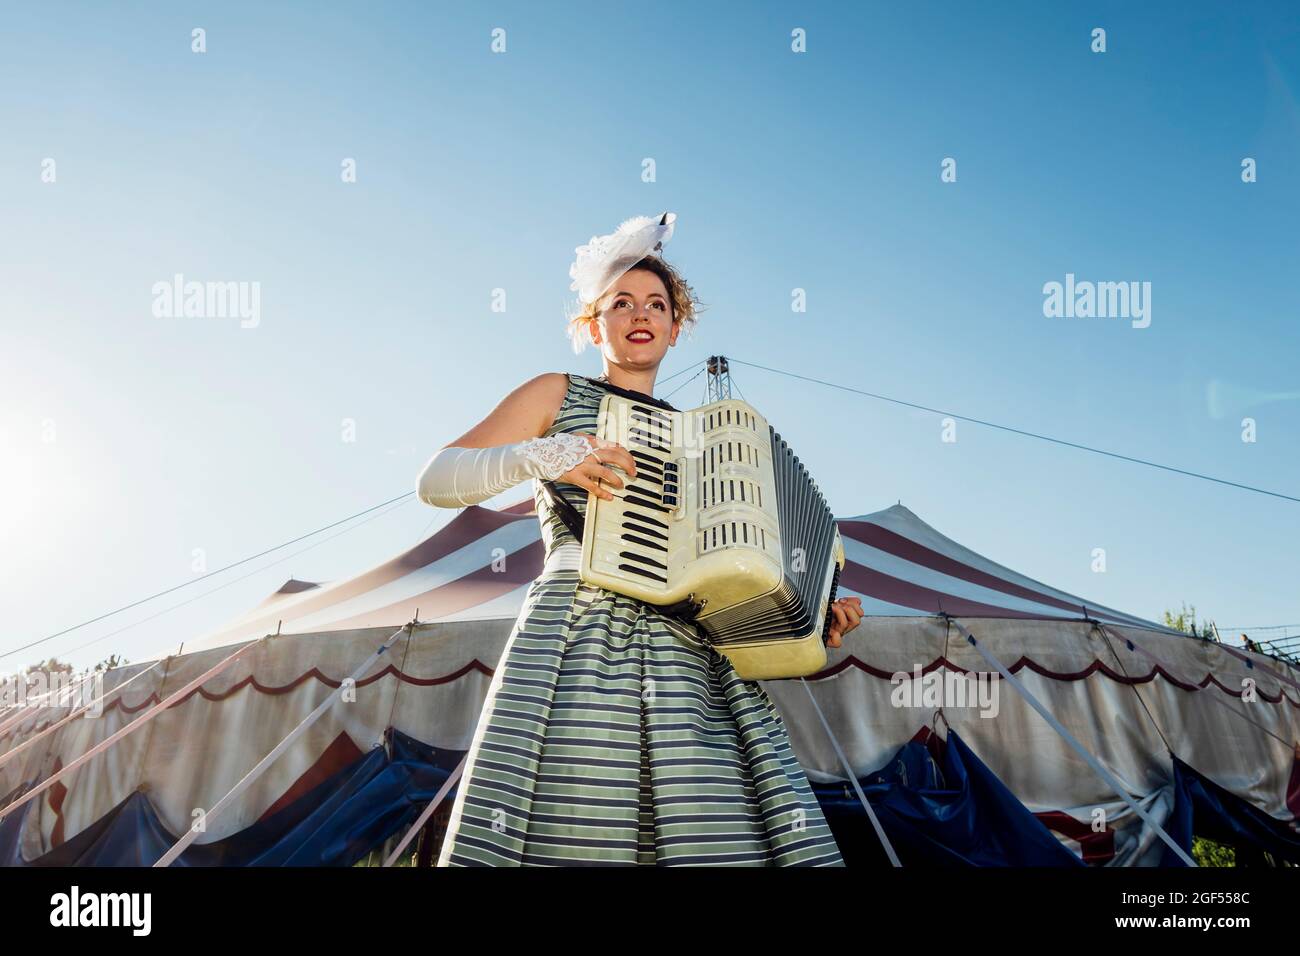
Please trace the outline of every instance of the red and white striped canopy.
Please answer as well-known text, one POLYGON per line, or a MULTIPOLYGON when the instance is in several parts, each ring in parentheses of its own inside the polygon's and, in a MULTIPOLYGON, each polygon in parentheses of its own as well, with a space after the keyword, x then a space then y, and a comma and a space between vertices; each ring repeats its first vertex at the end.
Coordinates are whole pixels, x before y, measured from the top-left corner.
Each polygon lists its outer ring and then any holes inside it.
MULTIPOLYGON (((516 618, 528 586, 542 571, 543 547, 531 499, 501 510, 469 506, 441 529, 413 548, 354 578, 325 584, 291 580, 245 615, 198 642, 198 649, 253 639, 275 631, 279 621, 285 634, 403 625, 418 615, 422 622, 516 618)), ((838 520, 849 561, 840 581, 840 595, 860 597, 868 616, 925 616, 944 612, 965 618, 1085 619, 1166 630, 1161 626, 1055 589, 989 560, 939 533, 902 505, 896 505, 880 512, 838 520)))

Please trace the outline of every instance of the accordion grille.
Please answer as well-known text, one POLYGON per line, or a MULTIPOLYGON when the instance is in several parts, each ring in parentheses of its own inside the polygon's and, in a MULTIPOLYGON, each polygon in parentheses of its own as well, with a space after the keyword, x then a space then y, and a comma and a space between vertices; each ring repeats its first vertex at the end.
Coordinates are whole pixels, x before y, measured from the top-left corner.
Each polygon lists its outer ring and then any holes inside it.
MULTIPOLYGON (((710 615, 708 626, 715 644, 730 644, 768 640, 792 634, 806 634, 825 621, 815 621, 833 564, 831 557, 835 533, 834 517, 814 479, 783 439, 769 426, 774 482, 777 496, 776 509, 779 524, 783 578, 781 586, 769 593, 710 615)), ((756 529, 741 525, 739 532, 744 541, 756 529)), ((708 547, 714 547, 714 528, 706 529, 708 547)), ((737 528, 732 524, 730 540, 736 540, 737 528)), ((766 536, 760 527, 761 544, 766 547, 766 536)))

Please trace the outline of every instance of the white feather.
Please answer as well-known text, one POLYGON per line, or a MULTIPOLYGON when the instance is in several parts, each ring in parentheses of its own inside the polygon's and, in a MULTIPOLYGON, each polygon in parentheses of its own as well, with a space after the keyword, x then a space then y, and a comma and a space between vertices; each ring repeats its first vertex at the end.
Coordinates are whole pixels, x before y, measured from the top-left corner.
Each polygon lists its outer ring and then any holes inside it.
POLYGON ((658 221, 652 217, 644 216, 638 216, 627 219, 617 227, 616 233, 622 235, 629 235, 639 231, 642 229, 655 224, 658 221))

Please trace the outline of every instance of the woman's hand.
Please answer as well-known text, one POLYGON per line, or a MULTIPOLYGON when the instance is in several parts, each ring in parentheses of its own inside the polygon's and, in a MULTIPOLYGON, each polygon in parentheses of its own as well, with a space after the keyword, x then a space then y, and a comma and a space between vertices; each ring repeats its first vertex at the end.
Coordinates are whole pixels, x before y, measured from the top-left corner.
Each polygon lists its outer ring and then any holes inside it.
POLYGON ((615 466, 621 469, 633 480, 636 476, 635 464, 630 452, 617 443, 601 439, 589 433, 575 433, 586 440, 592 449, 591 453, 574 468, 560 476, 557 480, 584 488, 605 500, 613 500, 615 496, 597 483, 602 481, 617 488, 624 488, 624 480, 609 466, 615 466))
POLYGON ((860 598, 854 597, 836 599, 831 605, 832 621, 829 631, 827 646, 833 648, 841 647, 843 636, 854 629, 860 624, 863 614, 860 598))

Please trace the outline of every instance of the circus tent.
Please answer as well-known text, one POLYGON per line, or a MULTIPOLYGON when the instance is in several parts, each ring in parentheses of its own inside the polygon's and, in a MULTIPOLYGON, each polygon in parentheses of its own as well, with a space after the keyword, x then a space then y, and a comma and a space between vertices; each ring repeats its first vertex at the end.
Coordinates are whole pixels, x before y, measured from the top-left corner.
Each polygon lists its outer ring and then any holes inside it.
MULTIPOLYGON (((1277 660, 1185 635, 1042 584, 941 535, 904 506, 839 520, 848 558, 840 593, 860 596, 868 616, 817 676, 765 683, 850 862, 868 862, 877 850, 857 788, 874 808, 905 863, 1177 864, 1170 845, 1189 846, 1192 833, 1215 834, 1284 859, 1300 860, 1296 823, 1300 807, 1300 673, 1277 660), (992 696, 951 699, 959 675, 992 696)), ((468 745, 497 660, 542 561, 542 544, 531 500, 500 510, 472 506, 418 545, 362 574, 329 584, 292 579, 244 615, 185 645, 185 654, 115 669, 105 677, 103 715, 72 720, 41 707, 0 715, 0 856, 8 865, 152 863, 179 840, 191 840, 177 864, 347 863, 405 828, 448 779, 468 745)))
MULTIPOLYGON (((283 630, 297 633, 390 625, 411 619, 418 609, 423 620, 450 621, 516 618, 528 585, 541 571, 543 553, 539 527, 530 500, 499 511, 475 507, 465 509, 447 526, 413 548, 356 577, 327 585, 291 580, 247 614, 190 646, 194 648, 217 646, 264 635, 283 621, 283 630)), ((860 596, 865 612, 872 617, 924 617, 941 611, 960 616, 1018 619, 1075 620, 1089 616, 1110 623, 1168 631, 1162 626, 1097 605, 1039 583, 995 563, 941 535, 905 507, 898 505, 874 514, 839 520, 849 562, 841 578, 840 594, 860 596)))

